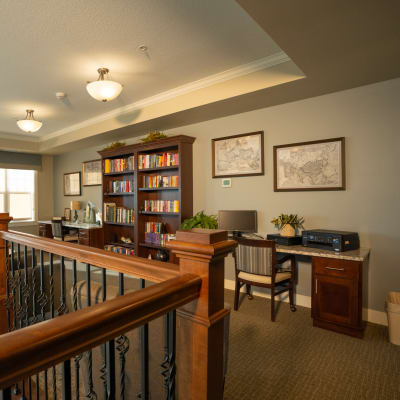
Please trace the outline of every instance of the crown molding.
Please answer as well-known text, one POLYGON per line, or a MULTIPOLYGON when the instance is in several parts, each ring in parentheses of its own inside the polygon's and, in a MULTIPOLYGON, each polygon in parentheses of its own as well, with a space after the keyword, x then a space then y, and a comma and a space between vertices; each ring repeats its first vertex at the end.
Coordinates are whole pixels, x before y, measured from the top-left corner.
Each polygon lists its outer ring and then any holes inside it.
POLYGON ((5 132, 0 132, 0 139, 15 140, 19 141, 28 142, 38 143, 40 140, 40 136, 35 135, 31 133, 21 134, 5 132))
POLYGON ((169 100, 185 94, 211 86, 220 83, 264 69, 270 68, 274 66, 292 60, 283 52, 279 52, 267 57, 227 70, 175 88, 118 108, 111 111, 59 130, 39 137, 39 141, 42 142, 59 137, 71 132, 87 127, 124 114, 136 110, 169 100))

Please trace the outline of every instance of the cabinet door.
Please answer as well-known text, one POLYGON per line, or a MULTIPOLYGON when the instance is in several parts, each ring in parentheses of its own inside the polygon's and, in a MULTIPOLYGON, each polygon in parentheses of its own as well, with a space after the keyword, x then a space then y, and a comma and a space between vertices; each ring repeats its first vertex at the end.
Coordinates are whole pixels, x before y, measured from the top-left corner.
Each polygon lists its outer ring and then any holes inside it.
POLYGON ((330 322, 348 325, 357 325, 357 300, 358 296, 357 279, 342 277, 337 277, 326 275, 315 274, 313 285, 313 317, 322 320, 330 322))

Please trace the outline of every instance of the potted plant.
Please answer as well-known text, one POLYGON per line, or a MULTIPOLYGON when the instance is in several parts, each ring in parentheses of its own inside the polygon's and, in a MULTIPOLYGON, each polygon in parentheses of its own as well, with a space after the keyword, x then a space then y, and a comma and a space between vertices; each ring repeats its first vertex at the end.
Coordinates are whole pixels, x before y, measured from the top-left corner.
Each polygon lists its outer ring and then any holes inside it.
POLYGON ((278 216, 280 217, 275 218, 271 221, 280 231, 280 236, 293 237, 296 233, 296 229, 301 228, 303 229, 304 218, 300 217, 296 214, 282 214, 278 216))
POLYGON ((205 211, 201 211, 189 219, 185 219, 180 226, 180 229, 188 230, 194 228, 216 229, 218 228, 218 224, 217 217, 213 215, 207 215, 203 212, 205 211))

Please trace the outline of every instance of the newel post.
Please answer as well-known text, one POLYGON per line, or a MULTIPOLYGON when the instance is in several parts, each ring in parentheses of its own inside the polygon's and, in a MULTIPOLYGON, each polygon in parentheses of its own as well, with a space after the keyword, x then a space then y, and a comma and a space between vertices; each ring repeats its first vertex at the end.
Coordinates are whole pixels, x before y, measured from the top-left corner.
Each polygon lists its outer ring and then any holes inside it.
MULTIPOLYGON (((6 276, 5 253, 5 244, 3 239, 0 239, 0 300, 1 300, 5 297, 6 293, 6 276)), ((0 231, 8 231, 8 226, 9 222, 12 220, 12 216, 11 218, 8 213, 0 213, 0 231)))
POLYGON ((202 284, 200 296, 197 300, 177 310, 177 337, 176 350, 177 376, 177 392, 180 399, 205 400, 215 399, 219 400, 223 398, 223 354, 224 332, 224 317, 230 312, 224 308, 224 257, 236 247, 237 242, 227 240, 227 232, 219 230, 193 229, 189 231, 177 231, 176 240, 170 241, 167 245, 179 259, 180 272, 198 274, 202 279, 202 284))

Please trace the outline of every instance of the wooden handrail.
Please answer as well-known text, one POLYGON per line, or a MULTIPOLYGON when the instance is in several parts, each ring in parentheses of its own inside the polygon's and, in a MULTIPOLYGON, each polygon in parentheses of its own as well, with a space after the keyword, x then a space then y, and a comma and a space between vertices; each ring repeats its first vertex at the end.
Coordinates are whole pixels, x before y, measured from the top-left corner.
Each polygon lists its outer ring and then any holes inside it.
POLYGON ((52 253, 57 255, 75 259, 80 262, 85 263, 141 278, 153 282, 161 282, 179 276, 179 266, 175 264, 162 262, 133 256, 128 257, 92 247, 54 240, 29 234, 12 231, 0 231, 0 239, 21 244, 22 245, 52 253))
POLYGON ((152 320, 190 302, 199 297, 202 279, 192 274, 184 274, 136 292, 130 293, 93 306, 21 329, 0 336, 0 390, 13 384, 94 347, 130 330, 143 325, 152 320))

